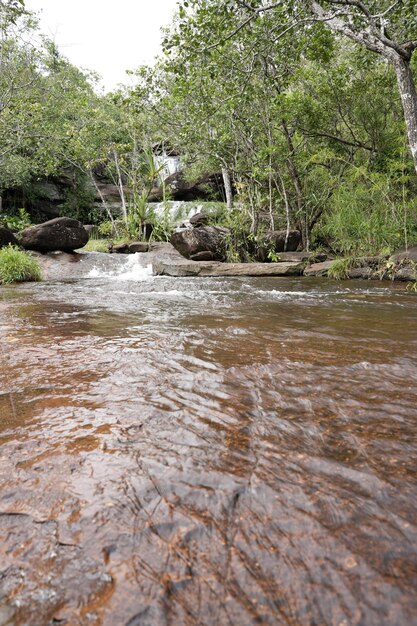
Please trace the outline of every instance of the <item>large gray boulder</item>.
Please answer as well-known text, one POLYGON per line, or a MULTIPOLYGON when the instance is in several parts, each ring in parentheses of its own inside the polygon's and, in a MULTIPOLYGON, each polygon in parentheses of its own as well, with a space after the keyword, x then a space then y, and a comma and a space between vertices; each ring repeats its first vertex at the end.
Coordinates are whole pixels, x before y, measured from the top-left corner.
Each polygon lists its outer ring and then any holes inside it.
POLYGON ((211 253, 211 260, 224 261, 226 257, 226 239, 230 231, 226 228, 215 226, 201 226, 201 227, 178 231, 173 233, 170 240, 175 249, 183 256, 188 259, 193 259, 193 257, 201 258, 200 252, 211 253))
POLYGON ((279 230, 275 231, 269 231, 266 236, 267 241, 271 243, 274 251, 278 253, 281 252, 295 252, 298 248, 302 240, 300 231, 294 230, 289 231, 288 235, 287 244, 286 241, 286 230, 279 230))
POLYGON ((8 228, 1 226, 0 227, 0 248, 8 246, 10 244, 15 245, 19 245, 13 233, 8 228))
POLYGON ((75 219, 66 217, 60 217, 48 221, 44 223, 26 228, 20 234, 20 243, 25 249, 43 252, 59 251, 70 252, 86 245, 89 237, 81 222, 75 219))

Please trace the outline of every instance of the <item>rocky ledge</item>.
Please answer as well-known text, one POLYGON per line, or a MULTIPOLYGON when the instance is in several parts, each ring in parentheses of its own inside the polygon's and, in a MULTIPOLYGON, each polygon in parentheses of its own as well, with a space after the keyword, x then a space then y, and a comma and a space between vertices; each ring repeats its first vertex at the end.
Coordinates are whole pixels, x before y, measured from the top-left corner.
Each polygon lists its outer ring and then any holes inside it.
POLYGON ((298 276, 302 275, 304 268, 304 262, 258 263, 230 263, 203 261, 173 260, 155 260, 153 263, 153 270, 156 275, 166 275, 176 277, 182 277, 199 276, 203 277, 248 276, 298 276))

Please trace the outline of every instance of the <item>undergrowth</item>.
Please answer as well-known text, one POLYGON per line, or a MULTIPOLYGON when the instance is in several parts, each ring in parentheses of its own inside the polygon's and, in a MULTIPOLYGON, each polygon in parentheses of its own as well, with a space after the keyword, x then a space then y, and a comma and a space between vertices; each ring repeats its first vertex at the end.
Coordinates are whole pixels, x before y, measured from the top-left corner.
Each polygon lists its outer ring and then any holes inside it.
POLYGON ((41 270, 37 260, 22 250, 15 246, 10 245, 0 250, 0 284, 9 284, 17 282, 38 281, 42 279, 41 270))

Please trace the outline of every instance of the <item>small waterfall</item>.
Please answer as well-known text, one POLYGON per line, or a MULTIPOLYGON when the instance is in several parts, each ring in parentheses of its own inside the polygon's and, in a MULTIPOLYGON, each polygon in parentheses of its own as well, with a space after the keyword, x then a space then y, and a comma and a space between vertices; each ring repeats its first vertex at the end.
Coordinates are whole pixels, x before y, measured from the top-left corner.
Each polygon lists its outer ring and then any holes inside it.
POLYGON ((122 254, 113 254, 94 252, 81 252, 73 254, 58 252, 36 257, 41 266, 43 278, 48 281, 99 278, 115 279, 125 281, 143 281, 149 279, 152 275, 152 256, 147 253, 139 253, 126 255, 122 254))
POLYGON ((203 204, 194 202, 178 201, 169 201, 165 202, 151 203, 147 206, 152 210, 156 217, 160 219, 164 218, 171 223, 174 228, 182 225, 183 224, 187 225, 189 223, 189 219, 194 215, 202 211, 203 207, 203 204))
POLYGON ((146 263, 146 259, 144 254, 137 253, 129 255, 112 255, 104 254, 99 256, 96 263, 85 276, 87 278, 105 278, 122 281, 147 281, 153 274, 151 263, 146 263))

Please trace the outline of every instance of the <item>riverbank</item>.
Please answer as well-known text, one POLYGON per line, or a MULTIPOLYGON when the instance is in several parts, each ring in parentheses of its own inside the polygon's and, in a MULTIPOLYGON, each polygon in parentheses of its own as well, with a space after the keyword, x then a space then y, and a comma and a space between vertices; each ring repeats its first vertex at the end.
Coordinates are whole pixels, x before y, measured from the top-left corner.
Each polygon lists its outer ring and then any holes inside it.
POLYGON ((321 278, 328 276, 335 279, 392 280, 412 283, 417 280, 417 247, 412 248, 406 253, 399 253, 391 257, 364 257, 353 261, 329 260, 317 262, 317 255, 302 252, 282 253, 279 262, 271 263, 227 263, 212 261, 196 261, 185 259, 170 243, 154 243, 148 245, 148 251, 131 254, 114 254, 78 251, 72 254, 59 252, 45 254, 33 253, 41 266, 44 280, 55 280, 86 276, 97 263, 116 268, 131 258, 130 264, 146 267, 151 266, 153 274, 177 277, 265 276, 288 277, 292 276, 321 278))

